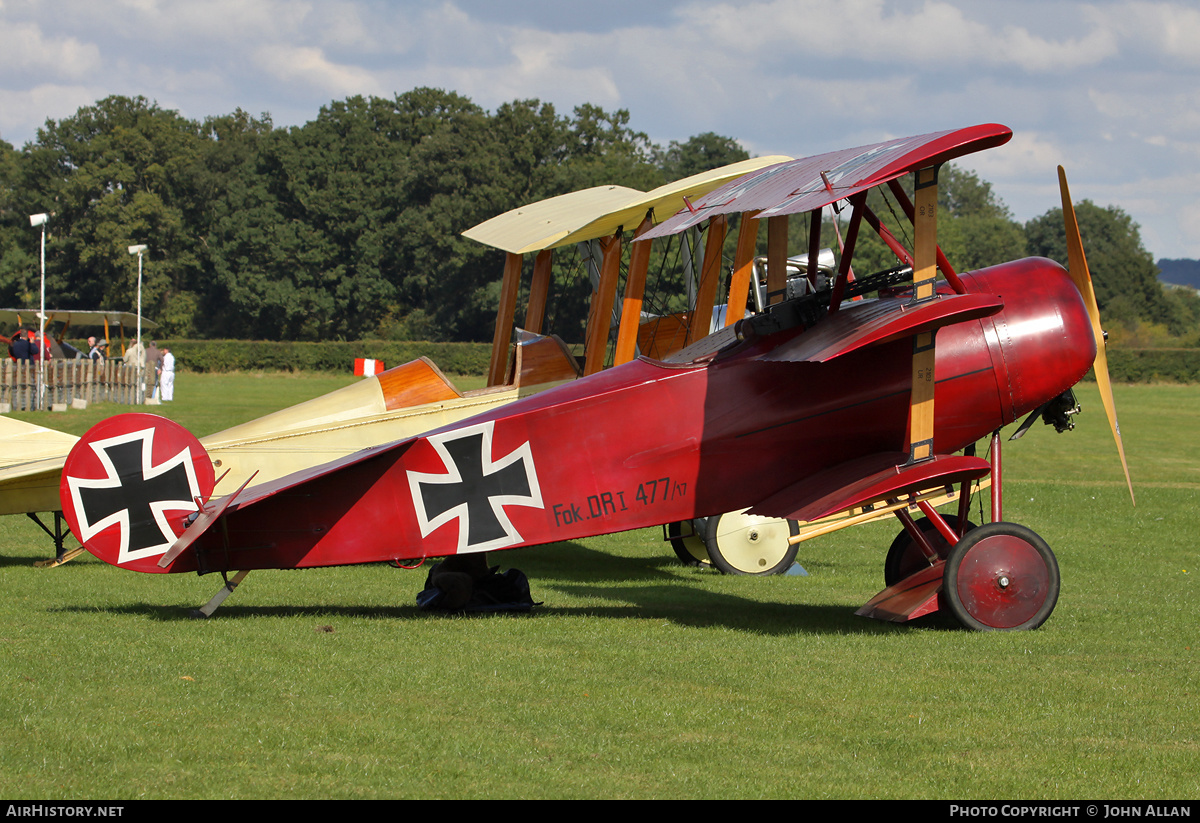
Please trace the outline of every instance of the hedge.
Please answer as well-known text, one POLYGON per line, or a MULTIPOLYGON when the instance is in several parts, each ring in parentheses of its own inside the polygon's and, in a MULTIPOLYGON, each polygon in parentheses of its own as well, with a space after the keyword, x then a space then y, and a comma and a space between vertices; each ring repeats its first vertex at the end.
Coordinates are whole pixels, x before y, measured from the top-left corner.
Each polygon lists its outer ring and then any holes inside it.
POLYGON ((308 342, 211 340, 160 340, 158 344, 170 346, 180 370, 193 372, 266 371, 312 371, 352 373, 356 358, 370 358, 381 360, 388 369, 426 355, 445 373, 479 375, 486 374, 489 365, 491 346, 485 343, 370 341, 345 342, 339 341, 308 342))
MULTIPOLYGON (((171 346, 181 370, 198 372, 252 371, 256 370, 352 372, 355 358, 375 358, 390 368, 426 355, 445 373, 483 375, 488 371, 491 345, 484 343, 369 341, 283 342, 216 340, 167 340, 162 342, 171 346)), ((1137 349, 1111 348, 1107 351, 1111 379, 1118 383, 1200 383, 1200 349, 1166 348, 1137 349)), ((1095 379, 1090 373, 1086 379, 1095 379)))
MULTIPOLYGON (((1142 349, 1116 349, 1110 348, 1107 353, 1110 377, 1115 383, 1200 383, 1200 349, 1164 348, 1142 349)), ((1089 374, 1089 379, 1095 378, 1089 374)))

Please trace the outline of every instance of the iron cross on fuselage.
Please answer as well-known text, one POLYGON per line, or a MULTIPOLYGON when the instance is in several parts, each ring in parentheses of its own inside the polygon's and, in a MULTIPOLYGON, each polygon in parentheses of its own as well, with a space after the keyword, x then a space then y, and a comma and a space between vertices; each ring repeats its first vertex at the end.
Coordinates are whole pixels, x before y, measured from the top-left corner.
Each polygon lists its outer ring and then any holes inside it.
POLYGON ((505 513, 505 505, 516 505, 543 508, 539 484, 528 441, 499 460, 492 460, 493 421, 440 435, 429 436, 428 440, 441 457, 447 474, 408 472, 409 483, 422 534, 426 536, 452 520, 459 518, 458 551, 482 551, 516 544, 523 540, 505 513))

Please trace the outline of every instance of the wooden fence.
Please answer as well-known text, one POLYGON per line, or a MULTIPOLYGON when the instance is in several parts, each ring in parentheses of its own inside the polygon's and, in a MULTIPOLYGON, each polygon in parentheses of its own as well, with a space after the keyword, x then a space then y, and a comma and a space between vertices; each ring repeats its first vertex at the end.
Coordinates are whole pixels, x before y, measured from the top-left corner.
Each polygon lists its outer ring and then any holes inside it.
MULTIPOLYGON (((69 404, 80 398, 90 403, 104 402, 134 405, 137 399, 135 366, 126 366, 121 360, 108 360, 97 363, 87 359, 47 360, 45 373, 46 389, 44 408, 49 408, 53 404, 69 404)), ((38 363, 33 361, 14 361, 6 359, 0 362, 0 403, 8 403, 13 411, 37 408, 38 363)))

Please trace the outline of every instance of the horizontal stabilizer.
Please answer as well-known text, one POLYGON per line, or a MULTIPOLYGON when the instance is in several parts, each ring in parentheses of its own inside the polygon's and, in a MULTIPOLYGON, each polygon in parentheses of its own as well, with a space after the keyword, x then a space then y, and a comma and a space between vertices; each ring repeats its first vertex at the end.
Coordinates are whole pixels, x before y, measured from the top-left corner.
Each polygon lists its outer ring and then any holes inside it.
POLYGON ((992 466, 983 459, 961 455, 941 455, 907 466, 908 454, 903 452, 881 452, 847 462, 810 476, 774 494, 749 509, 750 514, 784 518, 810 522, 839 512, 943 485, 953 485, 982 477, 990 472, 992 466))
POLYGON ((1002 297, 986 294, 946 295, 912 306, 906 298, 890 298, 856 304, 826 317, 802 335, 762 355, 763 361, 808 362, 825 362, 857 350, 934 330, 949 325, 992 315, 1001 310, 1004 304, 1002 297))
POLYGON ((214 523, 218 521, 227 508, 233 503, 253 479, 253 474, 234 492, 220 499, 215 505, 210 503, 203 506, 196 518, 175 541, 170 548, 158 561, 158 566, 167 570, 177 557, 181 554, 201 535, 214 523))

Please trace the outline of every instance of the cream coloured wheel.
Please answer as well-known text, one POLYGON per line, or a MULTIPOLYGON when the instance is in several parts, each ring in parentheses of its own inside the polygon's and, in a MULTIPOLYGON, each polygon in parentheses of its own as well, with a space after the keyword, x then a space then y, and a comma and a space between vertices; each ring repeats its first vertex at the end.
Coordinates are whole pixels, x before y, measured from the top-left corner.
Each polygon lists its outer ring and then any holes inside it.
POLYGON ((800 533, 797 521, 751 515, 744 510, 710 517, 707 524, 705 542, 709 558, 714 566, 725 574, 754 575, 778 574, 787 570, 794 561, 799 546, 789 544, 789 538, 800 533))

